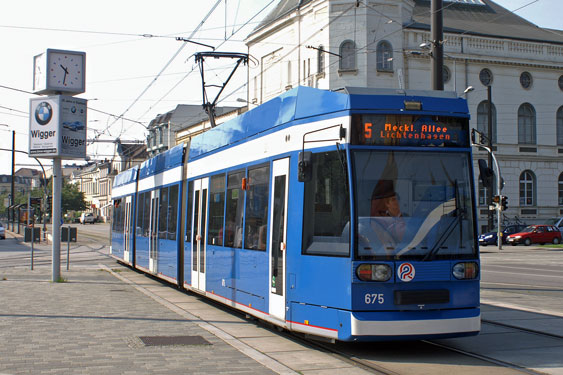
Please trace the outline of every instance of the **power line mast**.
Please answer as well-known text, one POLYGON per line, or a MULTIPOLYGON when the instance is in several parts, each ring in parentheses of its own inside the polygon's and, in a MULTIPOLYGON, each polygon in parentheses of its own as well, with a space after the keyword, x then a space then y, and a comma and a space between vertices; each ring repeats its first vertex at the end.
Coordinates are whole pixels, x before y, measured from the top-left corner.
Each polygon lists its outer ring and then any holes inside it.
POLYGON ((209 118, 211 127, 216 127, 215 118, 215 108, 218 100, 221 94, 228 83, 241 63, 248 64, 248 54, 240 53, 218 52, 200 52, 195 54, 195 60, 199 65, 202 80, 203 102, 203 107, 209 118), (236 65, 232 70, 225 82, 220 85, 207 84, 205 80, 204 67, 204 61, 206 57, 212 57, 216 59, 225 58, 237 59, 236 65), (211 87, 220 88, 214 100, 210 103, 206 89, 211 87))

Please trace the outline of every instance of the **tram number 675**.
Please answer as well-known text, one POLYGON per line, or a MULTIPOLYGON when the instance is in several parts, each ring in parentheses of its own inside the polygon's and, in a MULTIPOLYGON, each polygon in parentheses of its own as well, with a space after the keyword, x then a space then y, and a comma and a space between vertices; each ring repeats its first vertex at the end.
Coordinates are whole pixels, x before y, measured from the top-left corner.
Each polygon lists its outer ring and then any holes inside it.
POLYGON ((384 294, 368 293, 366 295, 365 293, 364 299, 366 304, 383 304, 384 302, 384 294))

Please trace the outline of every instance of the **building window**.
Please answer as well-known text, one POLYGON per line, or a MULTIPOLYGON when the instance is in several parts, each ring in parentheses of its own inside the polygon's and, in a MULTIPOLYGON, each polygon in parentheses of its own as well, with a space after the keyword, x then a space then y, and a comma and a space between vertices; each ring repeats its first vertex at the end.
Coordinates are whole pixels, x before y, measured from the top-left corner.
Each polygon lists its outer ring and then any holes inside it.
POLYGON ((324 47, 325 46, 321 45, 318 47, 317 54, 317 73, 319 74, 324 73, 325 69, 325 54, 324 47))
MULTIPOLYGON (((477 111, 477 130, 482 133, 489 137, 488 130, 488 118, 489 104, 486 100, 481 102, 478 106, 477 111)), ((497 143, 497 123, 496 108, 493 103, 491 108, 492 112, 492 143, 497 143)))
POLYGON ((536 113, 534 107, 528 103, 524 103, 519 107, 518 112, 518 140, 519 144, 536 144, 536 113))
POLYGON ((490 86, 492 83, 493 79, 493 75, 491 71, 489 69, 485 68, 480 71, 479 76, 480 82, 485 86, 490 86))
POLYGON ((479 183, 479 195, 478 193, 479 201, 479 206, 485 206, 487 205, 487 201, 488 191, 486 187, 485 188, 483 184, 480 180, 479 183))
POLYGON ((382 41, 378 43, 376 52, 377 68, 378 71, 393 71, 393 54, 392 47, 390 43, 386 41, 382 41))
POLYGON ((532 85, 532 77, 530 73, 528 72, 523 72, 520 76, 520 80, 521 86, 525 89, 529 89, 532 85))
POLYGON ((563 75, 561 75, 558 80, 558 85, 561 91, 562 90, 563 92, 563 75))
POLYGON ((557 112, 556 119, 557 140, 557 145, 559 146, 563 146, 563 106, 560 106, 557 112))
POLYGON ((519 188, 520 192, 520 206, 535 206, 535 190, 536 183, 535 176, 532 171, 526 170, 520 176, 519 188))
POLYGON ((448 83, 450 81, 451 77, 451 73, 448 67, 444 65, 443 68, 443 81, 444 83, 448 83))
POLYGON ((562 172, 559 176, 558 183, 558 204, 561 206, 563 206, 563 174, 562 172))
POLYGON ((339 49, 341 58, 340 59, 340 65, 339 69, 344 71, 349 70, 356 70, 356 47, 354 42, 350 40, 346 40, 341 44, 339 49))

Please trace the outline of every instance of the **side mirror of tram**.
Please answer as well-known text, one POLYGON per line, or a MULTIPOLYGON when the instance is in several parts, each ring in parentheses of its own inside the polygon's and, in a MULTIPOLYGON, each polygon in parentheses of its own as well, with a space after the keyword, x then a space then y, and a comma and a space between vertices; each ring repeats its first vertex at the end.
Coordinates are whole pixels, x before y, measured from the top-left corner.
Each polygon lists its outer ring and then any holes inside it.
POLYGON ((312 176, 312 166, 311 162, 312 156, 312 151, 303 151, 299 153, 298 164, 298 182, 306 182, 311 180, 312 176))

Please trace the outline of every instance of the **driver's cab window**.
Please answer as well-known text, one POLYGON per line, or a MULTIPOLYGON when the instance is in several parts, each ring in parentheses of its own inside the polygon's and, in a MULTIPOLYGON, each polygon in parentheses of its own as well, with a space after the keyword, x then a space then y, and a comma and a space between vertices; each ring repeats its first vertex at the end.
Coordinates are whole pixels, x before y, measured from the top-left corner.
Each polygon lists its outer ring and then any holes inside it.
POLYGON ((350 219, 349 193, 346 183, 346 163, 344 155, 337 151, 312 154, 312 177, 310 181, 304 182, 303 239, 303 254, 315 255, 349 256, 349 231, 344 230, 350 219))

